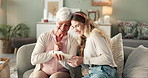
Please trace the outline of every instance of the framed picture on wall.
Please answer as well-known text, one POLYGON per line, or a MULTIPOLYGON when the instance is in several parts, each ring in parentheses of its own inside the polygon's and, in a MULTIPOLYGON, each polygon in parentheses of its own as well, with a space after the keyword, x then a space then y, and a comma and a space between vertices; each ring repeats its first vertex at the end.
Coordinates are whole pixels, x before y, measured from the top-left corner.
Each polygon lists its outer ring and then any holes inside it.
POLYGON ((111 4, 111 0, 92 0, 92 6, 110 6, 111 4))
POLYGON ((63 7, 63 0, 44 0, 44 14, 43 12, 44 16, 43 18, 46 19, 48 19, 48 21, 55 21, 57 11, 61 8, 63 7))
POLYGON ((98 21, 99 17, 99 10, 87 10, 87 14, 89 18, 95 21, 98 21))

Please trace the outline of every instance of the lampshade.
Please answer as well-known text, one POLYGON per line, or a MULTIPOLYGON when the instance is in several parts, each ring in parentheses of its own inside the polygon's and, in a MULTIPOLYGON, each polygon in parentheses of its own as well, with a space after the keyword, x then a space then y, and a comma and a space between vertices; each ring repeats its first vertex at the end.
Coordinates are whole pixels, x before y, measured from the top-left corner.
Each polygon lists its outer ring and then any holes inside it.
POLYGON ((103 6, 103 9, 102 14, 105 15, 111 15, 112 13, 112 7, 107 6, 103 6))
POLYGON ((107 6, 103 6, 103 10, 102 13, 104 16, 104 23, 106 24, 110 24, 110 16, 108 16, 112 14, 112 7, 107 6))

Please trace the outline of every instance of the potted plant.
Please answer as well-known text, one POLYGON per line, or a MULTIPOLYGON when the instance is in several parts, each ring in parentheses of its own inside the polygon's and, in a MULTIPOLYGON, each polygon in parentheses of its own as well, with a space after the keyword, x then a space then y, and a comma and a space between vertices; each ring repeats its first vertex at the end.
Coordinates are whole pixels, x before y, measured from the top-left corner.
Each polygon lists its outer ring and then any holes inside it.
POLYGON ((12 38, 17 37, 28 37, 29 32, 29 28, 26 24, 22 23, 19 24, 15 26, 9 25, 0 25, 0 32, 2 36, 0 39, 0 52, 5 53, 12 53, 13 52, 13 48, 11 44, 12 43, 11 39, 12 41, 12 38))

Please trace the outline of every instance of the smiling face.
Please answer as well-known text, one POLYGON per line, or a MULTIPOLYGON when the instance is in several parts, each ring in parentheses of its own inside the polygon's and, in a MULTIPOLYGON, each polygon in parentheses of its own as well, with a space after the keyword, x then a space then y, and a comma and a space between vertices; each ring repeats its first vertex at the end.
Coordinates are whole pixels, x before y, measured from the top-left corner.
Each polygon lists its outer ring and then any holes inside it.
POLYGON ((84 28, 85 24, 84 23, 72 20, 71 23, 74 30, 78 35, 83 35, 84 33, 84 28))
POLYGON ((71 25, 71 22, 69 21, 59 21, 56 23, 56 27, 58 34, 62 34, 66 35, 71 25))

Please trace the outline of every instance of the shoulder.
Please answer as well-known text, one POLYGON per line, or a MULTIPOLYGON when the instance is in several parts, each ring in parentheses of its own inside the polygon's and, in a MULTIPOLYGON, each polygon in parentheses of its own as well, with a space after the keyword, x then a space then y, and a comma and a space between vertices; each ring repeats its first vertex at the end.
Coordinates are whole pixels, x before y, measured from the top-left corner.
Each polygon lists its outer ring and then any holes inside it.
POLYGON ((49 31, 41 33, 40 37, 48 37, 51 33, 51 31, 49 31))
POLYGON ((101 36, 101 35, 98 29, 96 29, 96 28, 92 30, 90 34, 90 37, 97 37, 101 36))
POLYGON ((41 33, 41 34, 38 39, 38 40, 45 41, 46 39, 46 41, 50 38, 51 32, 52 31, 49 31, 45 32, 41 33))
POLYGON ((76 38, 77 37, 75 37, 72 35, 68 33, 68 39, 69 39, 71 43, 77 43, 78 45, 78 42, 76 38))
POLYGON ((76 40, 76 39, 72 34, 68 33, 68 38, 72 40, 76 40))
POLYGON ((94 42, 99 41, 104 41, 104 37, 101 35, 99 30, 95 28, 95 30, 94 28, 90 34, 90 39, 94 41, 94 42))

